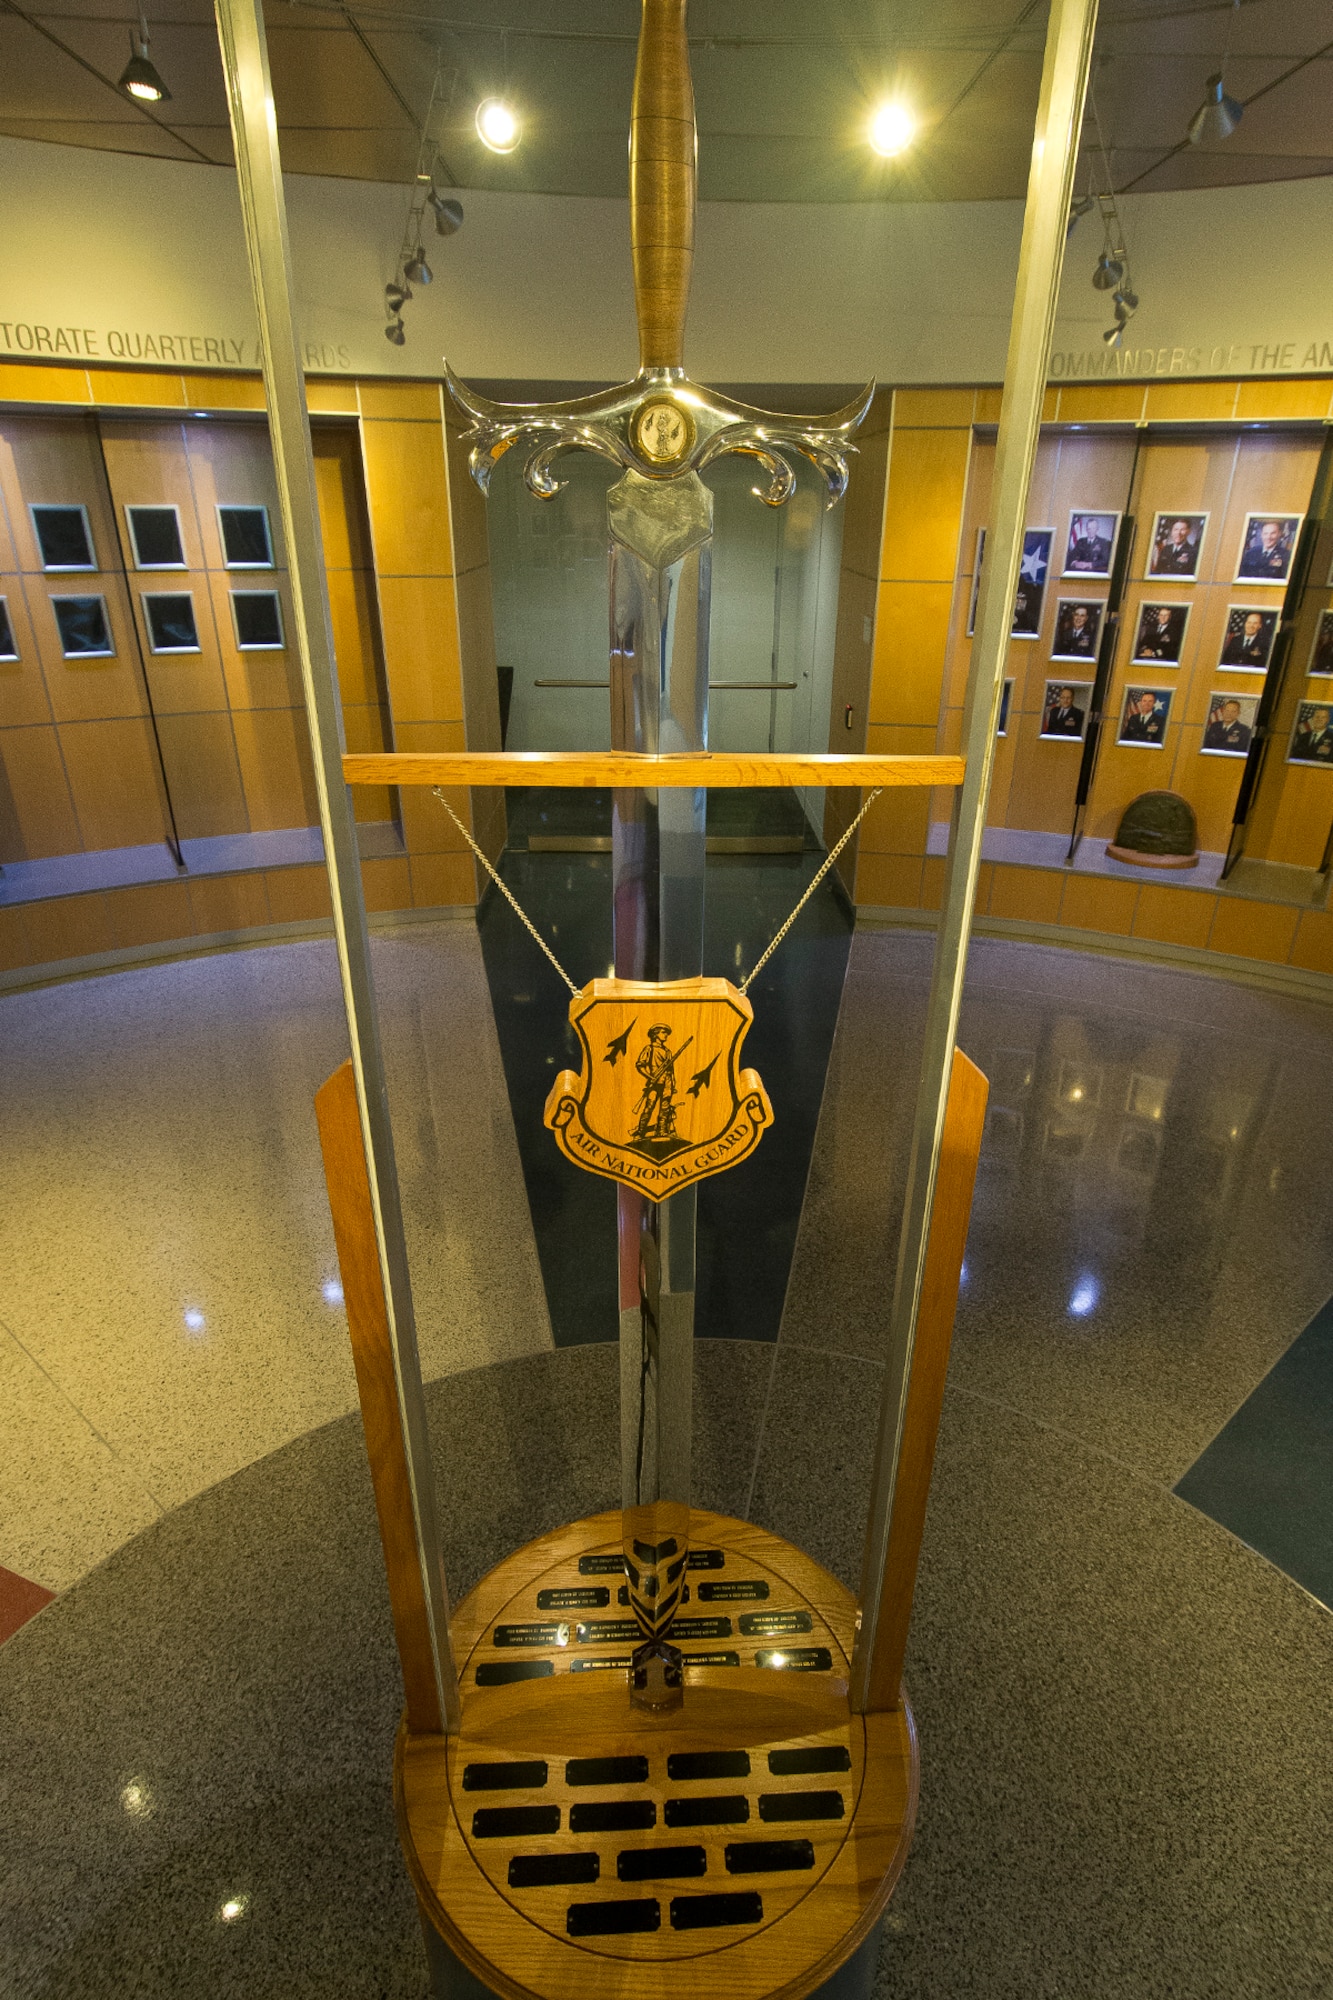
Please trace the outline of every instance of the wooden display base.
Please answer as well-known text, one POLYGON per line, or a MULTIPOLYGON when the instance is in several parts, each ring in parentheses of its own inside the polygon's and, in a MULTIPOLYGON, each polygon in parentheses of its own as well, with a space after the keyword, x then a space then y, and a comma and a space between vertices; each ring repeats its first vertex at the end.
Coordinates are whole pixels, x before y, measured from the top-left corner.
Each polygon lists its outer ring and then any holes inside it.
POLYGON ((1200 860, 1199 850, 1190 855, 1176 854, 1152 854, 1119 846, 1109 842, 1105 850, 1108 857, 1136 866, 1160 869, 1186 869, 1196 867, 1200 860))
POLYGON ((399 1833, 425 1920, 482 1986, 507 2000, 695 2000, 706 1991, 737 2000, 807 2000, 849 1960, 877 1926, 905 1861, 916 1813, 919 1761, 910 1708, 853 1716, 846 1695, 857 1604, 846 1588, 789 1543, 747 1523, 694 1510, 688 1597, 671 1635, 686 1657, 686 1690, 681 1708, 659 1715, 631 1708, 626 1673, 636 1627, 620 1593, 620 1512, 598 1515, 543 1536, 503 1561, 464 1599, 451 1622, 463 1698, 461 1733, 451 1738, 400 1730, 394 1755, 399 1833))

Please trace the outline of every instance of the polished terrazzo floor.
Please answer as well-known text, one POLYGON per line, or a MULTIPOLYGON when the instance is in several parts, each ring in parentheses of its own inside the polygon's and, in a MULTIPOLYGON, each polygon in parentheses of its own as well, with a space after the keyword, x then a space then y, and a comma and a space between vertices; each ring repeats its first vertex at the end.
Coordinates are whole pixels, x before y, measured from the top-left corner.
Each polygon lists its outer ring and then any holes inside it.
MULTIPOLYGON (((1333 1011, 1199 977, 983 939, 975 949, 961 1039, 994 1083, 908 1664, 924 1754, 919 1834, 888 1923, 877 1993, 923 2000, 1323 2000, 1333 1989, 1327 1829, 1333 1821, 1333 1615, 1172 1489, 1333 1290, 1333 1236, 1326 1193, 1333 1164, 1333 1011)), ((0 1649, 0 1993, 423 1996, 424 1964, 394 1837, 387 1777, 399 1696, 358 1422, 344 1415, 299 1437, 289 1408, 287 1442, 162 1514, 0 1649)), ((854 1583, 882 1369, 880 1346, 927 968, 925 940, 863 931, 854 941, 780 1340, 698 1343, 696 1494, 792 1536, 854 1583)), ((601 1344, 554 1351, 532 1331, 532 1234, 510 1209, 507 1248, 527 1277, 477 1301, 495 1351, 429 1388, 450 1579, 457 1592, 526 1536, 614 1498, 615 1353, 601 1344)), ((445 1270, 470 1267, 489 1222, 455 1181, 448 1213, 459 1242, 418 1283, 426 1323, 445 1270)), ((520 1185, 497 1069, 490 1072, 497 1180, 520 1185)), ((386 1004, 398 1097, 436 1017, 396 1030, 386 1004)), ((285 1211, 317 1215, 317 1165, 291 1153, 285 1211)), ((315 1081, 338 1055, 336 1013, 316 1062, 294 1030, 287 1059, 315 1081)), ((453 1075, 432 1055, 432 1126, 449 1123, 453 1075)))

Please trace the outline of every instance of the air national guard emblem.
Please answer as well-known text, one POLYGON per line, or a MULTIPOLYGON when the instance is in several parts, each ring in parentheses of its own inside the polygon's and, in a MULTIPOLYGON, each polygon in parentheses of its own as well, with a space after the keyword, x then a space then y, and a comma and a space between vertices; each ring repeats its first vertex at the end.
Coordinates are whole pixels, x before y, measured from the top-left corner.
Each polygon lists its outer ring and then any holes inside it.
POLYGON ((739 1068, 739 1051, 754 1015, 748 1000, 725 978, 695 978, 666 983, 595 979, 570 1003, 570 1019, 582 1047, 582 1072, 561 1071, 545 1104, 544 1119, 567 1158, 582 1168, 626 1183, 655 1201, 738 1163, 752 1153, 774 1113, 757 1071, 739 1068))

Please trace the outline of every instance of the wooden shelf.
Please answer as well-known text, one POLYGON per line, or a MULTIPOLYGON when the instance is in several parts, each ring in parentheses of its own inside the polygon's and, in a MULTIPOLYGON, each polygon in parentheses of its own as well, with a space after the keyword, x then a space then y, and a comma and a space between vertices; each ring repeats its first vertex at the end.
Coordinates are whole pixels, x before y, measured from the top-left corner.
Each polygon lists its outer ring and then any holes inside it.
POLYGON ((451 786, 545 786, 571 788, 754 788, 787 786, 922 787, 961 785, 966 761, 958 756, 688 753, 659 757, 617 752, 461 752, 369 752, 344 754, 343 771, 348 785, 451 786))

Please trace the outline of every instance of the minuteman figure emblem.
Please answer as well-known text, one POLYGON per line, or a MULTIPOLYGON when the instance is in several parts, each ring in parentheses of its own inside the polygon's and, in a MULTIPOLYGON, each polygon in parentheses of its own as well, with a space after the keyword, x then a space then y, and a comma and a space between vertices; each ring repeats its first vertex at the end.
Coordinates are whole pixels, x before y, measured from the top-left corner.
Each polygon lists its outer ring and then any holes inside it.
POLYGON ((544 1121, 567 1159, 583 1169, 618 1180, 657 1201, 699 1179, 726 1170, 748 1156, 773 1120, 772 1108, 756 1071, 740 1067, 740 1046, 753 1018, 749 1001, 725 979, 697 978, 671 982, 635 982, 610 978, 591 981, 570 1003, 570 1022, 580 1045, 582 1069, 559 1071, 544 1108, 544 1121))

